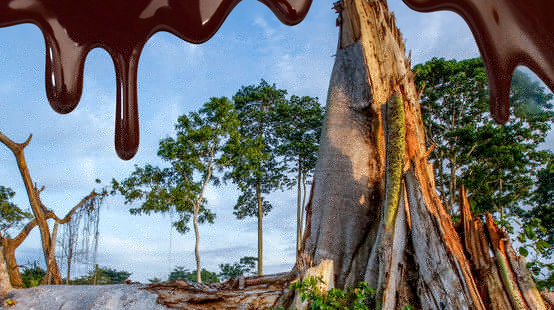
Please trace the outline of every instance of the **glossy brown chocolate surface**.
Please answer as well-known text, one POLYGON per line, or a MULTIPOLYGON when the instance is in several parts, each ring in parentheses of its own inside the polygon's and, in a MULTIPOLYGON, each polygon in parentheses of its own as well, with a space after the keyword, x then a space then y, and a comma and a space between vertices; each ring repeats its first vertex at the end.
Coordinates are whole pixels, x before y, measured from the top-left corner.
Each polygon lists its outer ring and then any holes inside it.
MULTIPOLYGON (((159 31, 167 31, 188 42, 199 43, 206 41, 214 35, 228 15, 241 0, 40 0, 0 0, 0 28, 23 23, 33 23, 41 29, 46 43, 46 62, 45 79, 47 96, 53 109, 60 113, 69 113, 76 107, 80 99, 82 91, 85 58, 90 50, 97 47, 104 48, 111 56, 115 65, 117 93, 115 127, 115 145, 117 153, 122 159, 130 159, 135 155, 139 144, 139 128, 136 84, 139 59, 144 45, 153 34, 159 31)), ((291 25, 298 23, 306 16, 312 0, 259 0, 271 9, 283 23, 291 25)))
POLYGON ((535 72, 545 83, 554 92, 554 0, 402 0, 412 9, 423 12, 442 10, 454 11, 463 17, 468 24, 475 38, 484 61, 489 83, 490 93, 491 114, 498 123, 506 123, 509 118, 509 95, 512 76, 514 69, 519 65, 525 65, 535 72))

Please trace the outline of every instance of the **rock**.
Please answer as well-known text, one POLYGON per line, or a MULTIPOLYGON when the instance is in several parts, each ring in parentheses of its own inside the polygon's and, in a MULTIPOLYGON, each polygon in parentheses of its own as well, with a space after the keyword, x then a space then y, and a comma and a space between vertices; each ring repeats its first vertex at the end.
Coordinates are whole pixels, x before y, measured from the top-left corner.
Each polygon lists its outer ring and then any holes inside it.
POLYGON ((52 309, 67 310, 113 310, 117 309, 126 310, 160 310, 168 308, 156 303, 157 295, 141 289, 145 285, 129 284, 124 284, 120 285, 99 285, 97 286, 85 285, 74 286, 70 285, 51 285, 39 286, 27 289, 16 289, 12 290, 7 294, 6 298, 17 302, 14 306, 9 307, 10 310, 48 310, 52 309))

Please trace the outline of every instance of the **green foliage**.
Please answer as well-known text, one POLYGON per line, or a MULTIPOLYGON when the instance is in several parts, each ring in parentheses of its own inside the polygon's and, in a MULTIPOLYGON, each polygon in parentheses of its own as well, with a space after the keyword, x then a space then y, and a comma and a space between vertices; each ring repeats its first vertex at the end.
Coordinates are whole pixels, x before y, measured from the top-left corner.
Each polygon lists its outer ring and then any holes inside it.
POLYGON ((161 283, 162 281, 162 279, 157 277, 153 277, 155 278, 147 279, 149 282, 150 283, 161 283))
POLYGON ((318 102, 318 98, 309 97, 307 96, 301 97, 293 95, 289 100, 281 101, 276 107, 272 115, 275 133, 278 143, 276 150, 277 154, 282 157, 287 165, 287 172, 295 174, 295 178, 291 180, 290 186, 299 181, 296 176, 299 172, 304 179, 311 176, 316 163, 320 137, 325 111, 318 102))
MULTIPOLYGON (((190 271, 181 266, 176 266, 169 276, 167 281, 181 280, 185 280, 189 282, 197 282, 197 270, 190 271)), ((204 269, 201 269, 202 282, 207 284, 214 283, 218 283, 219 281, 216 273, 208 271, 204 269)))
POLYGON ((535 204, 535 206, 531 211, 526 214, 526 218, 527 222, 538 223, 532 227, 538 239, 549 244, 544 253, 545 256, 552 255, 554 247, 554 156, 552 156, 547 167, 538 172, 538 185, 532 200, 535 204))
POLYGON ((375 293, 374 289, 370 288, 367 283, 360 282, 357 287, 353 287, 342 290, 333 288, 328 290, 325 295, 319 288, 319 284, 323 283, 321 277, 309 277, 303 281, 299 281, 291 284, 290 289, 295 290, 299 293, 303 302, 308 300, 309 309, 314 310, 332 310, 336 309, 355 310, 364 310, 375 309, 375 293))
POLYGON ((238 119, 232 103, 226 98, 211 98, 199 111, 180 116, 175 127, 177 136, 166 138, 160 141, 158 156, 170 165, 169 167, 161 168, 148 165, 141 167, 136 166, 130 177, 120 182, 112 181, 113 193, 119 193, 123 195, 126 203, 141 201, 143 205, 129 210, 133 214, 165 213, 174 210, 179 218, 172 224, 179 232, 184 233, 189 230, 188 222, 194 211, 195 204, 199 201, 199 223, 213 223, 215 215, 206 206, 206 201, 203 196, 203 190, 206 182, 211 182, 215 185, 219 185, 219 178, 213 173, 222 169, 230 163, 230 159, 224 149, 225 145, 231 147, 238 143, 238 119))
POLYGON ((264 215, 271 211, 272 205, 262 196, 283 187, 286 181, 285 168, 283 162, 278 160, 276 150, 278 140, 275 133, 272 114, 278 105, 286 101, 286 91, 277 88, 263 80, 257 85, 244 86, 233 96, 234 104, 240 123, 239 128, 240 142, 227 146, 231 160, 231 170, 226 173, 225 179, 237 184, 242 193, 234 207, 234 214, 240 219, 249 216, 258 217, 258 210, 259 196, 264 215))
POLYGON ((24 266, 22 269, 21 275, 24 288, 28 288, 40 285, 46 275, 46 271, 42 268, 39 266, 37 261, 36 261, 30 266, 24 266))
POLYGON ((554 264, 542 262, 537 260, 535 260, 528 263, 527 266, 533 276, 538 289, 541 290, 546 290, 554 293, 554 264))
POLYGON ((120 271, 106 267, 100 267, 92 270, 86 275, 69 282, 74 285, 91 285, 95 283, 98 285, 121 284, 128 279, 131 275, 131 273, 126 271, 120 271))
POLYGON ((473 212, 478 215, 485 212, 514 213, 522 213, 521 207, 528 205, 533 194, 537 171, 545 166, 551 154, 536 147, 544 141, 553 121, 552 96, 520 70, 514 73, 510 98, 511 104, 511 118, 507 125, 498 125, 492 119, 488 111, 488 100, 487 81, 481 58, 471 59, 458 62, 453 60, 435 59, 415 67, 417 87, 422 91, 421 101, 423 119, 426 129, 427 145, 436 147, 430 156, 435 171, 437 188, 448 209, 452 212, 457 204, 457 192, 460 184, 464 184, 468 193, 473 212))
POLYGON ((250 274, 255 271, 257 261, 256 257, 245 256, 241 258, 239 262, 236 262, 232 264, 219 264, 220 272, 218 275, 221 280, 224 281, 230 279, 235 279, 241 276, 250 274))
POLYGON ((11 202, 11 199, 15 196, 15 192, 11 189, 7 187, 0 186, 0 232, 4 237, 8 237, 8 230, 22 225, 23 220, 32 218, 32 214, 19 208, 15 203, 11 202))

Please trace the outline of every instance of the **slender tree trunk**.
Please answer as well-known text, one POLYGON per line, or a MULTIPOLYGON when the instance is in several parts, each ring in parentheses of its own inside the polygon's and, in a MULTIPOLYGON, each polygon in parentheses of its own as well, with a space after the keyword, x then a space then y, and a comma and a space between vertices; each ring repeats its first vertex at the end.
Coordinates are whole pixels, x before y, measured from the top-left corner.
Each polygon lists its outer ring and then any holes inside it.
POLYGON ((73 255, 73 249, 74 248, 70 247, 69 252, 67 258, 67 272, 66 281, 66 285, 69 285, 71 272, 71 267, 73 255))
POLYGON ((256 187, 256 191, 258 207, 258 274, 259 276, 263 275, 263 225, 262 227, 263 219, 263 203, 261 195, 261 184, 257 182, 256 187))
POLYGON ((450 171, 449 193, 449 200, 447 206, 447 211, 449 214, 453 214, 454 207, 454 203, 456 200, 457 185, 456 182, 456 171, 457 173, 456 164, 456 157, 450 159, 450 166, 451 164, 450 171))
MULTIPOLYGON (((301 218, 300 223, 301 221, 301 237, 303 240, 304 230, 304 219, 306 203, 306 196, 307 192, 306 185, 306 173, 303 173, 302 175, 303 195, 302 203, 301 218)), ((302 240, 301 243, 302 245, 302 240)))
POLYGON ((215 148, 215 143, 210 149, 210 158, 208 164, 207 173, 204 179, 201 189, 200 193, 197 198, 195 202, 193 214, 193 220, 195 235, 195 254, 197 269, 197 282, 202 284, 201 269, 201 263, 199 249, 199 236, 198 215, 201 203, 207 186, 211 178, 213 170, 213 163, 215 148))
POLYGON ((202 283, 201 272, 201 265, 199 249, 199 239, 198 218, 198 207, 195 207, 194 212, 194 218, 193 218, 195 234, 195 254, 197 269, 197 281, 198 283, 202 283))
POLYGON ((301 245, 302 233, 302 210, 301 193, 302 195, 301 189, 301 185, 302 181, 301 180, 302 177, 301 162, 299 158, 298 162, 298 166, 297 187, 297 235, 296 233, 297 241, 297 249, 296 247, 297 254, 300 249, 301 245))
POLYGON ((47 271, 44 282, 48 285, 52 284, 52 279, 53 275, 52 270, 53 270, 52 266, 56 260, 55 257, 55 253, 57 234, 59 225, 60 224, 56 221, 53 229, 51 241, 51 247, 48 252, 47 271))

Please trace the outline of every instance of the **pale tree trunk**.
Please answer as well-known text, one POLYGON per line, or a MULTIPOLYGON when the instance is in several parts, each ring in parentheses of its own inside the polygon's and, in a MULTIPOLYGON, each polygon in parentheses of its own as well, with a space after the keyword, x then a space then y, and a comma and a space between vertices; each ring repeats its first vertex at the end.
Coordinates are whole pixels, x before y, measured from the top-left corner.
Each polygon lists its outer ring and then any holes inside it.
MULTIPOLYGON (((466 258, 466 251, 436 191, 432 167, 428 162, 421 112, 409 62, 406 58, 401 35, 395 25, 394 17, 383 0, 344 0, 340 5, 340 38, 329 88, 325 127, 322 134, 311 199, 302 253, 297 263, 298 269, 317 264, 329 258, 334 261, 335 285, 341 288, 365 281, 376 290, 376 303, 379 309, 402 309, 409 304, 419 309, 506 309, 489 307, 489 300, 480 295, 471 262, 466 258)), ((498 285, 511 295, 527 291, 522 283, 533 283, 524 271, 520 284, 515 274, 498 285)), ((544 309, 536 300, 540 299, 536 290, 529 298, 515 296, 511 302, 513 309, 520 309, 518 305, 523 304, 530 309, 544 309)), ((516 268, 500 260, 500 265, 514 273, 516 268)), ((526 269, 520 262, 516 267, 526 269)))
POLYGON ((198 208, 195 207, 194 213, 194 217, 193 221, 194 223, 195 237, 195 256, 197 268, 197 281, 198 283, 202 283, 201 270, 201 264, 199 250, 199 239, 198 218, 198 208))
POLYGON ((201 263, 199 249, 199 236, 198 215, 200 207, 205 191, 210 180, 212 175, 213 169, 213 163, 215 152, 215 143, 210 149, 210 154, 207 173, 204 179, 201 189, 200 193, 197 198, 195 202, 193 213, 193 220, 195 235, 195 256, 197 268, 197 282, 202 284, 201 269, 201 263))
POLYGON ((305 229, 304 225, 305 221, 306 205, 306 196, 307 192, 306 185, 306 172, 305 172, 303 173, 302 174, 302 198, 300 214, 300 237, 299 245, 297 249, 297 258, 299 257, 301 249, 302 249, 302 242, 304 234, 305 229))

